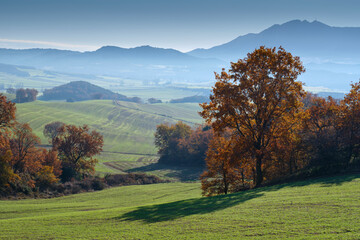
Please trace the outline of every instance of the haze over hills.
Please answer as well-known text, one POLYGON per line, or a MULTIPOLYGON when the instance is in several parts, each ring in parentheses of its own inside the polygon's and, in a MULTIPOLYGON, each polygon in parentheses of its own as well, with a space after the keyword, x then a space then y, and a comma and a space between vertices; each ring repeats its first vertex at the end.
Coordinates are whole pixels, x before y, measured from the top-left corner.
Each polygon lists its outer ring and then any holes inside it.
POLYGON ((8 64, 19 65, 27 65, 41 69, 71 73, 115 76, 119 76, 125 78, 131 78, 148 80, 159 79, 185 81, 210 81, 213 77, 213 69, 221 69, 225 62, 217 59, 207 59, 195 57, 178 51, 173 49, 164 49, 145 46, 127 49, 113 46, 106 46, 92 52, 84 52, 68 51, 52 49, 28 49, 24 50, 6 49, 0 49, 0 62, 8 64))
POLYGON ((237 38, 227 43, 207 49, 196 49, 190 52, 189 55, 200 57, 214 57, 222 59, 226 61, 236 61, 240 56, 243 57, 249 52, 262 45, 269 46, 282 46, 288 51, 302 58, 306 62, 335 62, 360 63, 360 46, 357 41, 360 37, 360 28, 342 27, 332 27, 317 21, 310 22, 306 21, 294 20, 280 25, 276 24, 265 30, 257 34, 251 33, 237 38))
POLYGON ((91 52, 81 52, 50 49, 28 49, 24 50, 0 49, 0 63, 15 65, 23 65, 48 70, 74 74, 84 74, 102 76, 112 76, 130 79, 139 79, 149 81, 167 81, 171 83, 202 84, 210 88, 214 81, 214 71, 219 72, 223 68, 229 67, 229 62, 245 57, 247 53, 262 45, 269 47, 277 47, 282 46, 294 55, 299 56, 304 63, 307 71, 299 78, 313 91, 334 91, 343 92, 348 91, 350 83, 357 81, 360 77, 360 46, 357 41, 360 37, 360 27, 332 27, 317 21, 310 22, 295 20, 280 25, 276 24, 269 28, 257 34, 251 33, 237 38, 227 43, 208 49, 198 49, 185 53, 172 49, 167 49, 144 46, 129 49, 111 46, 106 46, 91 52))
POLYGON ((262 45, 269 47, 281 46, 294 55, 299 56, 304 63, 307 70, 308 71, 299 78, 308 86, 315 87, 323 87, 341 91, 345 91, 349 89, 349 83, 357 81, 360 76, 360 45, 357 43, 360 38, 360 27, 332 27, 317 21, 310 22, 306 21, 294 20, 280 25, 276 24, 269 28, 257 34, 251 33, 237 38, 227 43, 208 49, 196 49, 187 53, 193 56, 202 57, 215 57, 227 61, 235 61, 239 58, 245 57, 247 53, 252 51, 262 45))

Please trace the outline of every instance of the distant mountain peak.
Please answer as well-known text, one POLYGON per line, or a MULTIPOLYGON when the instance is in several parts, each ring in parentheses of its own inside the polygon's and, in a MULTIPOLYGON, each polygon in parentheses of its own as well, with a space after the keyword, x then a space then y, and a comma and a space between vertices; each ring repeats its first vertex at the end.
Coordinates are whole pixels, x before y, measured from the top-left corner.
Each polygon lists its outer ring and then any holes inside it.
POLYGON ((122 48, 115 46, 104 46, 100 48, 95 51, 96 52, 107 52, 122 49, 122 48))
POLYGON ((330 28, 330 26, 316 20, 311 22, 310 22, 306 20, 291 20, 293 21, 289 21, 282 24, 277 24, 273 25, 267 29, 266 29, 260 33, 265 33, 269 32, 282 30, 285 31, 290 31, 288 30, 297 31, 306 29, 309 30, 324 28, 330 28))
MULTIPOLYGON (((293 25, 291 26, 298 25, 318 25, 329 26, 319 21, 315 20, 311 22, 307 20, 303 20, 295 19, 297 20, 292 20, 284 23, 279 26, 293 25)), ((278 25, 277 23, 276 25, 278 25)))
POLYGON ((149 45, 144 45, 140 46, 134 48, 147 49, 156 49, 156 47, 153 47, 149 45))
POLYGON ((115 46, 104 46, 96 50, 95 53, 105 54, 108 55, 125 54, 133 53, 134 54, 160 54, 160 53, 164 54, 168 53, 169 54, 182 54, 182 53, 174 49, 170 49, 154 47, 149 45, 142 45, 144 46, 140 46, 131 48, 123 48, 115 46))
POLYGON ((347 61, 351 59, 356 62, 360 59, 359 54, 360 48, 358 41, 360 34, 360 27, 340 27, 330 26, 318 21, 301 20, 297 19, 280 24, 276 24, 258 33, 248 34, 240 36, 224 44, 207 49, 196 49, 187 53, 196 57, 219 58, 226 61, 234 61, 261 46, 274 47, 282 46, 288 51, 305 59, 321 59, 335 61, 347 61))

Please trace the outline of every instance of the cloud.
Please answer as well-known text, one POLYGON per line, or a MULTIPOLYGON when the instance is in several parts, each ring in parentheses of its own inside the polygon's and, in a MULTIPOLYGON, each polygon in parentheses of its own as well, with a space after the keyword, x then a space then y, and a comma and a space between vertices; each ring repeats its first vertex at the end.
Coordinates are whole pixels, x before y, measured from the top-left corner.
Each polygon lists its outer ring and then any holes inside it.
POLYGON ((99 46, 89 45, 85 45, 71 44, 55 42, 43 41, 30 40, 26 40, 8 39, 0 38, 0 43, 6 43, 17 44, 17 46, 26 47, 24 46, 32 45, 34 48, 34 45, 38 46, 47 47, 52 47, 64 49, 83 50, 94 50, 99 48, 99 46))

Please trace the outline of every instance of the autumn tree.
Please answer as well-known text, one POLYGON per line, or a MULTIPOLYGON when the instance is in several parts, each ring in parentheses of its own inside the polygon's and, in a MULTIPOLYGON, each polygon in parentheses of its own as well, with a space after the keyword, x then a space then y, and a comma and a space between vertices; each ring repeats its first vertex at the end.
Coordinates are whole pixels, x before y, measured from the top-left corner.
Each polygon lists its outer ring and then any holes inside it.
POLYGON ((35 183, 35 186, 39 187, 41 191, 42 190, 46 189, 52 186, 53 184, 58 182, 62 172, 61 160, 58 157, 57 152, 51 149, 47 150, 43 148, 35 148, 35 154, 32 155, 31 161, 33 162, 36 161, 39 167, 36 170, 36 172, 31 172, 31 176, 35 183))
POLYGON ((48 138, 50 143, 54 144, 54 142, 57 136, 60 132, 61 127, 65 125, 63 122, 56 121, 45 125, 43 132, 44 136, 48 138))
POLYGON ((8 183, 14 179, 15 175, 11 167, 11 163, 12 153, 10 147, 10 143, 11 129, 16 123, 15 119, 15 115, 16 109, 15 104, 7 100, 7 99, 4 95, 0 94, 0 192, 4 191, 4 188, 9 186, 8 183))
POLYGON ((159 160, 160 163, 171 164, 176 164, 176 162, 179 157, 180 152, 179 143, 180 139, 186 139, 190 136, 191 132, 191 127, 182 122, 179 122, 174 125, 162 124, 158 125, 155 134, 155 145, 158 149, 158 152, 161 156, 159 160))
POLYGON ((22 124, 18 123, 14 130, 14 136, 11 140, 10 143, 13 156, 13 167, 16 172, 26 172, 35 170, 33 164, 27 159, 32 158, 32 154, 38 150, 35 149, 35 145, 40 143, 40 139, 36 135, 32 133, 32 130, 28 124, 22 124))
POLYGON ((0 194, 4 192, 10 187, 9 182, 13 181, 15 177, 15 175, 12 169, 10 164, 11 160, 11 150, 10 152, 9 150, 4 153, 0 154, 0 194))
POLYGON ((0 191, 3 193, 14 191, 20 191, 27 192, 36 186, 47 187, 56 182, 61 173, 61 163, 57 156, 57 152, 52 150, 47 151, 47 150, 35 146, 40 143, 40 139, 32 132, 32 130, 28 124, 23 124, 15 122, 15 104, 8 101, 7 102, 5 97, 0 94, 0 191))
POLYGON ((158 148, 158 152, 161 156, 159 160, 159 163, 170 165, 182 166, 201 167, 205 166, 206 151, 208 150, 208 146, 213 136, 213 132, 211 126, 199 126, 193 130, 189 125, 179 122, 173 125, 163 124, 158 125, 155 135, 155 144, 158 148))
POLYGON ((179 151, 181 156, 178 157, 177 162, 180 165, 184 165, 197 167, 201 167, 205 166, 205 161, 206 153, 208 149, 210 141, 213 137, 213 132, 210 126, 200 126, 195 129, 191 131, 190 135, 186 138, 179 139, 178 144, 179 151))
POLYGON ((348 163, 360 162, 360 126, 360 81, 351 85, 351 89, 349 93, 343 99, 340 104, 340 112, 339 123, 341 130, 342 143, 342 147, 348 163))
POLYGON ((58 178, 61 176, 62 172, 61 160, 58 157, 58 152, 52 149, 48 150, 44 149, 42 149, 41 157, 43 166, 47 166, 53 169, 52 170, 52 171, 55 177, 58 178))
POLYGON ((343 158, 340 147, 340 128, 339 123, 340 107, 337 101, 330 97, 326 99, 321 97, 313 96, 309 99, 308 107, 306 111, 307 118, 303 122, 303 128, 302 133, 303 141, 306 146, 306 153, 308 157, 309 164, 312 166, 322 166, 334 164, 343 158))
POLYGON ((14 103, 7 101, 7 99, 4 95, 0 94, 0 130, 5 130, 3 129, 8 128, 14 125, 16 108, 14 103))
POLYGON ((42 167, 42 162, 40 157, 39 159, 40 152, 36 145, 40 143, 40 139, 36 135, 32 133, 32 130, 28 124, 20 124, 20 123, 15 126, 13 130, 14 134, 12 139, 10 139, 10 144, 12 155, 11 165, 13 170, 15 174, 20 177, 22 183, 20 184, 25 184, 31 187, 35 187, 35 180, 33 177, 42 167))
MULTIPOLYGON (((212 125, 215 132, 221 132, 228 128, 235 130, 234 133, 240 137, 241 141, 248 143, 248 152, 255 170, 254 175, 254 183, 256 187, 260 186, 264 179, 263 170, 264 164, 271 161, 273 153, 272 148, 276 139, 280 138, 282 134, 293 127, 291 124, 295 118, 299 116, 302 104, 300 100, 304 93, 301 83, 296 81, 298 75, 305 71, 299 58, 286 51, 281 47, 277 50, 274 48, 261 47, 253 52, 248 54, 246 58, 238 60, 238 62, 232 63, 228 73, 224 70, 219 74, 215 74, 216 82, 210 97, 210 103, 201 104, 203 110, 201 113, 202 117, 206 119, 207 123, 212 125)), ((239 160, 242 156, 238 156, 239 160)))
POLYGON ((80 178, 90 174, 94 173, 94 168, 98 160, 92 157, 96 155, 102 151, 103 143, 103 136, 99 133, 95 131, 91 131, 87 125, 77 127, 73 125, 63 125, 60 129, 58 134, 54 142, 54 149, 58 151, 60 159, 62 160, 62 168, 63 172, 61 177, 63 181, 67 181, 73 178, 80 178))
POLYGON ((272 154, 271 159, 264 167, 264 170, 269 179, 281 179, 285 175, 290 175, 307 166, 309 162, 308 159, 309 157, 307 145, 304 143, 302 127, 302 123, 306 118, 293 119, 296 121, 293 128, 288 129, 288 131, 282 133, 281 136, 276 139, 271 147, 272 154))
POLYGON ((200 176, 202 187, 202 195, 209 196, 234 192, 245 186, 245 180, 251 173, 251 169, 249 167, 246 156, 240 150, 245 148, 238 141, 234 141, 228 136, 215 135, 213 139, 211 140, 206 157, 206 162, 207 170, 200 176), (238 159, 240 155, 242 156, 241 161, 238 159), (237 161, 233 160, 237 159, 237 161))

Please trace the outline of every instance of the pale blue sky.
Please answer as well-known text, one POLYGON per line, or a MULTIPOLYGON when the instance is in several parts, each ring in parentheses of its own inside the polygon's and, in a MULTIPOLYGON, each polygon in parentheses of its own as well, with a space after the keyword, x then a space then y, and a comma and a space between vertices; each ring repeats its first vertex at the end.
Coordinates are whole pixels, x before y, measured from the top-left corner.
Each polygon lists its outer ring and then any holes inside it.
POLYGON ((312 21, 317 20, 332 26, 353 26, 360 27, 360 1, 353 0, 245 0, 152 0, 0 0, 0 47, 15 48, 29 48, 36 47, 81 50, 79 51, 93 50, 105 45, 111 45, 123 47, 133 47, 143 45, 177 49, 181 51, 188 51, 198 47, 207 48, 227 42, 241 35, 260 32, 274 24, 279 24, 296 19, 312 21))

